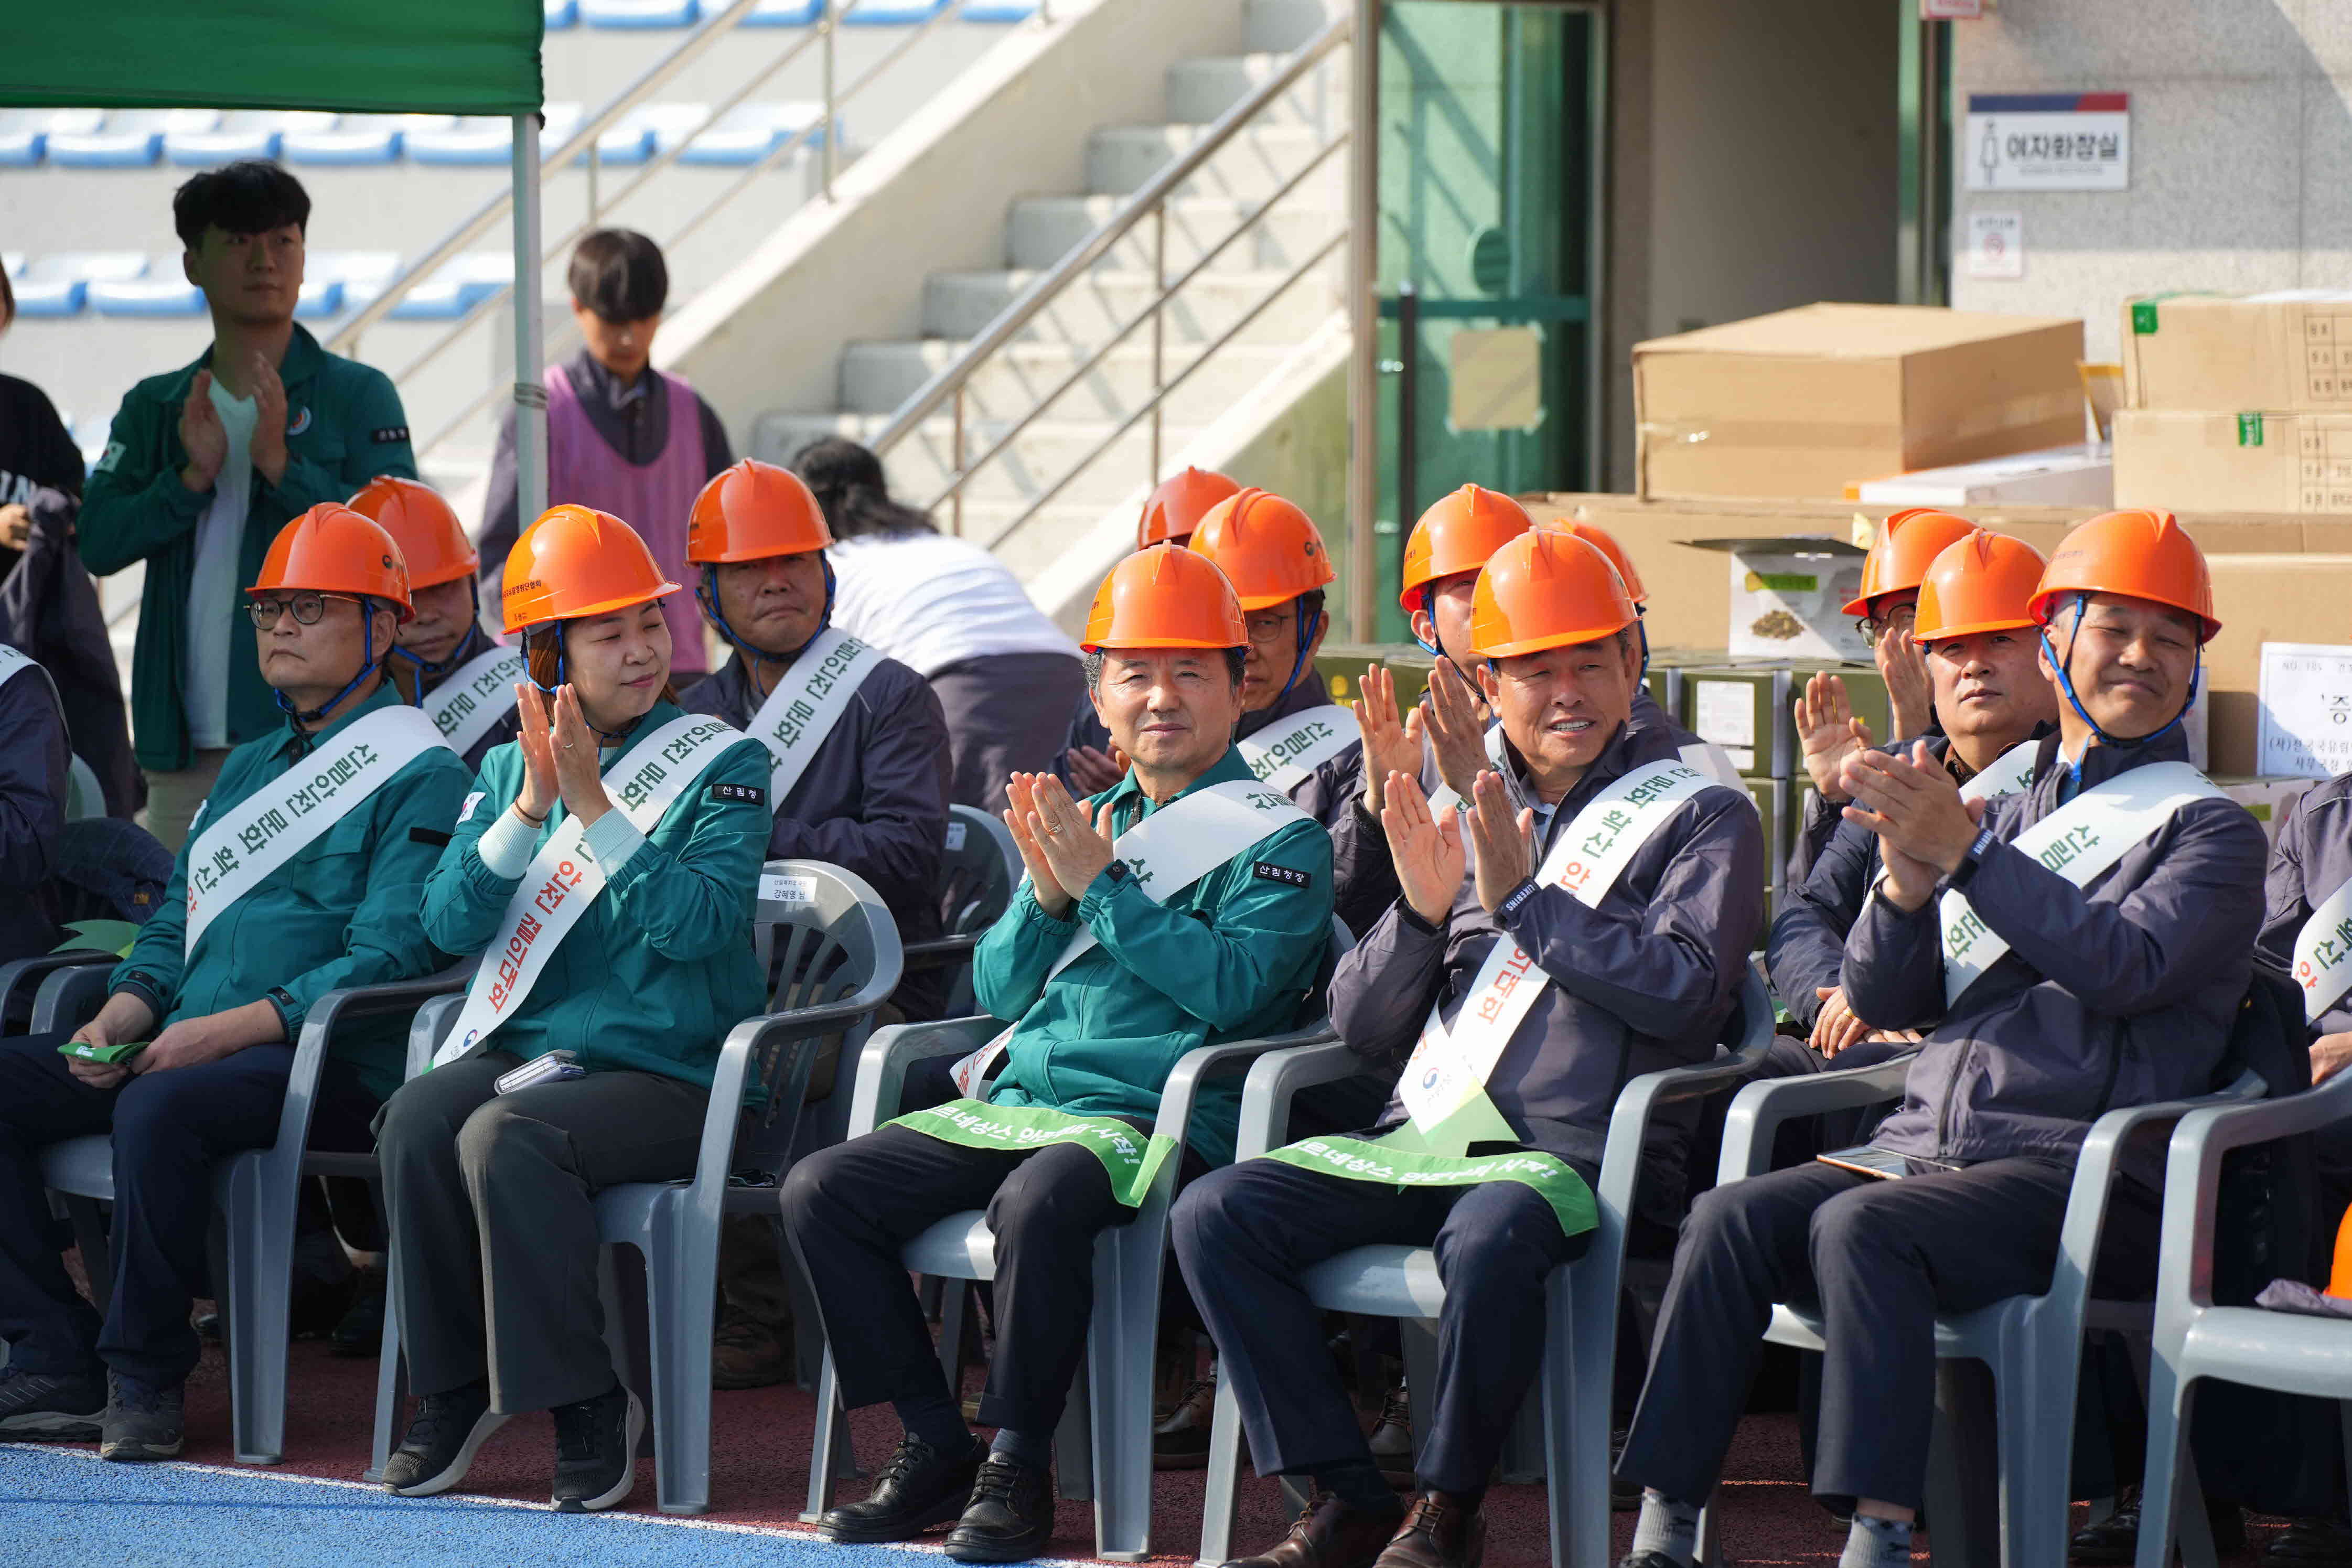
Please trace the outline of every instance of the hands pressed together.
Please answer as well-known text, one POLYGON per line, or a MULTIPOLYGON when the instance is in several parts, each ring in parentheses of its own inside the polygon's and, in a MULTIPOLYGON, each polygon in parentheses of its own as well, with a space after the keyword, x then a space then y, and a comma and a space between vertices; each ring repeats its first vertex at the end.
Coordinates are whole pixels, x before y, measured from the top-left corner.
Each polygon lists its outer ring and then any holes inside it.
MULTIPOLYGON (((184 484, 190 491, 200 492, 212 489, 227 459, 228 441, 226 428, 210 395, 214 380, 211 370, 198 371, 182 406, 177 434, 189 459, 180 473, 184 484)), ((257 349, 250 356, 245 374, 256 405, 256 422, 248 447, 252 467, 274 486, 282 480, 289 459, 287 442, 288 410, 285 388, 276 368, 257 349)))
POLYGON ((603 784, 597 737, 583 717, 574 688, 568 683, 556 689, 551 721, 548 705, 536 684, 516 682, 520 745, 525 762, 525 776, 513 808, 534 826, 543 824, 558 799, 585 829, 613 808, 603 784))
POLYGON ((1493 913, 1509 892, 1534 873, 1533 812, 1524 808, 1514 815, 1501 775, 1487 768, 1472 780, 1471 811, 1434 813, 1416 777, 1399 769, 1389 773, 1381 821, 1406 902, 1425 923, 1438 925, 1445 921, 1465 873, 1466 853, 1475 855, 1476 887, 1482 907, 1493 913), (1466 815, 1471 843, 1465 852, 1462 817, 1466 815))
POLYGON ((1840 792, 1853 802, 1843 809, 1843 818, 1876 833, 1888 874, 1880 889, 1898 908, 1912 912, 1925 906, 1941 878, 1958 869, 1979 830, 1985 802, 1964 800, 1950 775, 1923 742, 1915 742, 1908 756, 1859 751, 1845 759, 1840 770, 1840 792))
POLYGON ((1085 808, 1052 773, 1013 773, 1008 781, 1008 808, 1002 815, 1013 836, 1031 881, 1032 896, 1046 914, 1066 920, 1077 900, 1115 857, 1112 807, 1105 802, 1089 819, 1085 808))

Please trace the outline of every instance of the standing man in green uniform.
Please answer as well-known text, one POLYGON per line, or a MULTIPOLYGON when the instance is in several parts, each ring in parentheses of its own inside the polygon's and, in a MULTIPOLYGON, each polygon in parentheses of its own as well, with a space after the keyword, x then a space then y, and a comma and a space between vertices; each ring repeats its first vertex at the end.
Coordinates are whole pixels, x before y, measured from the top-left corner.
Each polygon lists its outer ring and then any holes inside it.
MULTIPOLYGON (((200 1356, 189 1310, 205 1279, 212 1166, 232 1153, 274 1142, 298 1035, 310 1008, 330 990, 416 978, 438 962, 420 925, 422 889, 457 816, 467 773, 426 717, 401 702, 381 668, 410 605, 405 570, 389 536, 363 516, 321 505, 281 531, 249 595, 262 674, 285 714, 279 728, 231 752, 155 912, 114 974, 106 1004, 70 1040, 99 1054, 148 1041, 124 1060, 61 1054, 66 1036, 32 1035, 0 1043, 0 1329, 11 1350, 0 1377, 0 1440, 100 1438, 107 1459, 163 1459, 181 1451, 183 1384, 200 1356), (66 1275, 47 1219, 39 1152, 56 1140, 111 1131, 113 1147, 112 1291, 100 1321, 66 1275)), ((311 1131, 314 1147, 365 1150, 375 1106, 400 1083, 403 1049, 397 1030, 340 1037, 321 1069, 311 1131)))
POLYGON ((415 477, 406 418, 393 384, 377 370, 326 353, 293 319, 302 277, 310 199, 298 181, 274 164, 248 160, 194 176, 174 194, 173 216, 187 278, 205 291, 215 341, 194 363, 141 382, 125 396, 85 493, 77 534, 84 563, 100 576, 147 563, 131 678, 135 752, 151 787, 142 823, 176 850, 232 747, 268 734, 280 723, 268 679, 244 649, 239 590, 253 581, 270 541, 289 520, 321 502, 341 501, 379 473, 415 477))
POLYGON ((1166 1157, 1200 1170, 1233 1157, 1239 1085, 1204 1089, 1192 1114, 1187 1152, 1146 1145, 1167 1076, 1190 1049, 1287 1029, 1320 968, 1331 915, 1329 837, 1314 819, 1255 779, 1234 745, 1247 633, 1234 590, 1205 555, 1160 544, 1123 560, 1097 593, 1083 644, 1097 711, 1131 769, 1117 785, 1080 805, 1049 774, 1013 774, 1007 816, 1029 871, 1021 891, 976 951, 975 983, 982 1005, 1014 1026, 955 1069, 964 1095, 799 1162, 782 1189, 785 1227, 811 1272, 847 1405, 893 1402, 906 1433, 869 1498, 827 1512, 820 1530, 835 1542, 894 1542, 957 1520, 944 1547, 957 1561, 1014 1562, 1036 1555, 1051 1535, 1050 1445, 1087 1331, 1094 1236, 1129 1216, 1166 1157), (903 1243, 947 1215, 984 1205, 996 1239, 996 1345, 979 1420, 1000 1429, 992 1448, 974 1438, 940 1368, 899 1255, 903 1243))

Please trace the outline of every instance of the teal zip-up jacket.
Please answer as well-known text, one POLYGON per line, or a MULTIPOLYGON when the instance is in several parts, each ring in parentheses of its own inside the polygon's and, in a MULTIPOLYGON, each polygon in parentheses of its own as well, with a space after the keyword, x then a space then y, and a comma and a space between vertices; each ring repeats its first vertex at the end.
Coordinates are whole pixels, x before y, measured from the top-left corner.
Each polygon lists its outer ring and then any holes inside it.
MULTIPOLYGON (((401 704, 386 679, 349 712, 313 735, 299 735, 288 727, 232 750, 180 853, 163 900, 112 976, 110 992, 133 991, 155 1009, 163 1026, 269 999, 281 1016, 288 1042, 295 1041, 311 1006, 330 990, 417 979, 446 963, 425 938, 418 912, 425 882, 446 842, 467 784, 467 770, 455 753, 437 746, 413 760, 241 898, 214 917, 194 955, 184 954, 189 859, 206 823, 335 745, 339 733, 367 714, 401 704)), ((404 1025, 389 1024, 342 1030, 333 1053, 352 1062, 371 1093, 387 1098, 403 1081, 404 1025)))
MULTIPOLYGON (((734 1025, 762 1011, 766 994, 751 942, 759 881, 768 839, 770 758, 759 741, 748 737, 724 749, 647 835, 641 835, 614 809, 583 836, 583 849, 606 869, 607 885, 549 958, 529 996, 490 1038, 490 1048, 530 1058, 557 1048, 573 1050, 587 1068, 646 1071, 710 1086, 719 1047, 734 1025)), ((432 942, 452 953, 480 954, 501 937, 501 916, 521 879, 499 877, 481 861, 478 840, 518 798, 526 768, 519 742, 509 742, 486 756, 453 837, 425 884, 424 926, 432 942)), ((684 715, 681 709, 662 700, 640 721, 631 739, 644 737, 684 715)), ((533 855, 569 815, 559 801, 533 844, 533 855)), ((607 776, 630 748, 627 742, 603 750, 599 760, 607 776)))
MULTIPOLYGON (((1024 883, 1012 906, 975 948, 974 982, 979 1004, 997 1018, 1018 1020, 989 1100, 1007 1106, 1044 1106, 1079 1115, 1154 1119, 1166 1081, 1181 1057, 1197 1047, 1292 1029, 1328 951, 1333 906, 1331 846, 1327 829, 1311 819, 1285 826, 1160 904, 1129 877, 1098 874, 1065 921, 1047 915, 1024 883), (1046 973, 1083 924, 1098 943, 1048 981, 1046 973)), ((1205 1085, 1195 1101, 1187 1142, 1214 1164, 1232 1161, 1242 1080, 1228 1077, 1205 1085)), ((1107 801, 1122 833, 1156 809, 1131 772, 1119 784, 1086 803, 1089 816, 1107 801)), ((1169 806, 1199 789, 1255 776, 1231 748, 1169 806)))
MULTIPOLYGON (((143 379, 128 393, 112 422, 107 449, 91 471, 77 521, 77 547, 90 572, 106 576, 143 560, 147 563, 132 665, 131 717, 138 762, 150 772, 186 769, 193 756, 186 721, 184 676, 197 526, 215 491, 190 492, 178 478, 188 456, 178 437, 180 414, 197 373, 209 367, 210 346, 198 360, 174 372, 143 379)), ((285 523, 317 503, 345 500, 377 475, 417 476, 405 416, 392 381, 371 366, 329 353, 298 324, 278 368, 288 409, 287 465, 276 486, 254 472, 236 582, 240 590, 256 581, 269 544, 285 523)), ((281 720, 244 631, 242 591, 201 611, 233 621, 226 723, 231 745, 266 736, 281 720)))

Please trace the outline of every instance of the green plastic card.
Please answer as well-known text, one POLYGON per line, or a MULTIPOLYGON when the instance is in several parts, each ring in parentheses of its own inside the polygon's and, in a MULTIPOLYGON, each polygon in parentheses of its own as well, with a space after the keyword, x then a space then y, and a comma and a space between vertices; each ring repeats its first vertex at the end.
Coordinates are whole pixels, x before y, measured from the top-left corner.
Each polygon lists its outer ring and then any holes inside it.
POLYGON ((150 1042, 142 1041, 123 1042, 101 1047, 77 1040, 69 1040, 58 1047, 60 1054, 73 1058, 110 1066, 124 1065, 133 1057, 144 1049, 150 1042))

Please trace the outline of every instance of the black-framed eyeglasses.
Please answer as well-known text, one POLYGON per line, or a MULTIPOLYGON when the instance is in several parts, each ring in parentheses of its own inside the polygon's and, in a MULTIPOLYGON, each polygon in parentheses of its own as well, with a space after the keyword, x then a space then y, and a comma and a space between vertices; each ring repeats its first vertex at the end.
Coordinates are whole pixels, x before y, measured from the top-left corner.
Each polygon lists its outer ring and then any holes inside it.
POLYGON ((1854 624, 1857 632, 1865 641, 1874 645, 1887 631, 1898 628, 1907 632, 1916 624, 1916 606, 1906 605, 1895 608, 1885 616, 1864 616, 1857 619, 1854 624))
POLYGON ((268 630, 276 624, 281 612, 290 613, 296 624, 306 626, 317 625, 323 616, 327 601, 333 599, 358 604, 362 601, 355 595, 311 591, 283 596, 255 596, 248 600, 248 615, 257 629, 268 630))

